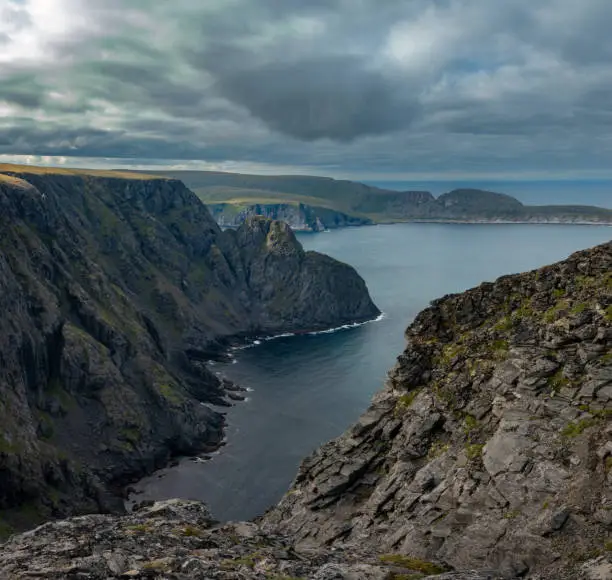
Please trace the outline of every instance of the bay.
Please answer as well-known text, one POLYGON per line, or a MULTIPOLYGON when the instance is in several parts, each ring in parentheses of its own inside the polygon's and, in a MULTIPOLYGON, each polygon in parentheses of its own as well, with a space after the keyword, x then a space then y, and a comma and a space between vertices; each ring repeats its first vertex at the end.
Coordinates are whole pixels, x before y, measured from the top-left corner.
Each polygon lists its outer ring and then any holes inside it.
POLYGON ((355 267, 364 278, 375 302, 384 313, 383 320, 331 333, 278 338, 237 352, 234 364, 216 364, 214 369, 251 391, 246 402, 240 403, 228 411, 227 444, 208 462, 195 462, 188 458, 141 481, 137 487, 136 501, 178 497, 205 501, 219 520, 241 520, 255 517, 277 502, 289 486, 302 459, 321 444, 341 434, 366 409, 373 394, 382 387, 387 372, 403 349, 405 328, 430 301, 445 294, 459 292, 502 275, 528 270, 565 258, 571 253, 612 239, 612 228, 603 226, 542 225, 398 224, 344 229, 326 233, 298 235, 305 248, 326 253, 355 267))

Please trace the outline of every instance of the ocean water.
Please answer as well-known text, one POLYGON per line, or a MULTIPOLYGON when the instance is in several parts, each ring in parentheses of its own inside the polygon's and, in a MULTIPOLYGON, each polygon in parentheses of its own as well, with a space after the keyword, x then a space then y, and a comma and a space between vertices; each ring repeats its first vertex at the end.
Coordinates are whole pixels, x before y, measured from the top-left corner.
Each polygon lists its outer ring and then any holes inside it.
POLYGON ((373 299, 385 314, 383 320, 331 333, 279 338, 236 352, 235 364, 217 364, 212 368, 249 389, 248 400, 230 409, 228 415, 227 444, 208 461, 199 463, 187 458, 177 465, 157 473, 141 482, 135 500, 179 497, 206 501, 216 517, 222 520, 248 519, 262 513, 279 499, 291 483, 301 459, 322 443, 341 434, 366 409, 373 394, 382 387, 386 374, 404 347, 403 331, 418 312, 432 300, 447 293, 458 292, 505 274, 528 270, 565 258, 571 253, 612 239, 612 227, 596 226, 520 225, 397 224, 337 230, 327 233, 298 235, 306 248, 326 253, 355 266, 366 281, 373 299))

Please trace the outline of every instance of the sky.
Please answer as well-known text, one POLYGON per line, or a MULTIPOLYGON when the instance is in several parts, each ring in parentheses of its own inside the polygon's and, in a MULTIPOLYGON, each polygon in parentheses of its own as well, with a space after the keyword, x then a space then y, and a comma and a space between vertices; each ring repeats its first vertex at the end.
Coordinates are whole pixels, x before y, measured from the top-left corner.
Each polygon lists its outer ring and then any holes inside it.
POLYGON ((320 174, 364 180, 445 179, 607 179, 612 177, 612 1, 604 0, 106 0, 0 0, 0 162, 100 167, 166 167, 268 173, 320 174))

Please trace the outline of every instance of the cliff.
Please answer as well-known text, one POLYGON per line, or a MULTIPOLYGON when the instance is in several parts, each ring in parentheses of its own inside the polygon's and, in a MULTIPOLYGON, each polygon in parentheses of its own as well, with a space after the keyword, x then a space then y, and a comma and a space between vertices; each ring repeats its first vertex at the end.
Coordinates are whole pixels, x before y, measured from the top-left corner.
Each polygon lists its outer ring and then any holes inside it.
POLYGON ((238 202, 234 201, 230 203, 207 204, 213 217, 221 227, 239 227, 247 218, 255 216, 262 216, 270 219, 284 221, 295 231, 303 231, 318 232, 326 230, 352 226, 368 225, 372 223, 370 219, 351 216, 344 213, 321 207, 312 206, 300 203, 260 203, 238 202))
POLYGON ((220 442, 224 418, 207 404, 226 404, 224 388, 204 363, 236 338, 288 331, 320 329, 372 318, 378 314, 363 281, 352 268, 322 255, 304 251, 286 224, 258 218, 246 221, 237 231, 221 232, 204 205, 183 184, 175 180, 109 172, 76 172, 0 165, 0 308, 3 314, 0 339, 0 535, 46 519, 86 511, 107 511, 119 508, 115 490, 127 482, 162 465, 172 454, 189 453, 220 442))
MULTIPOLYGON (((324 209, 348 216, 339 220, 338 226, 359 225, 359 220, 377 223, 411 222, 416 221, 496 223, 573 223, 612 224, 612 209, 608 209, 582 205, 566 205, 528 206, 509 195, 476 189, 455 189, 436 198, 428 191, 399 191, 380 188, 357 182, 320 177, 283 175, 273 176, 197 171, 170 171, 159 174, 183 180, 205 203, 222 205, 224 219, 231 219, 233 226, 240 221, 240 212, 233 212, 229 206, 246 206, 253 208, 260 204, 264 206, 264 212, 284 212, 283 206, 301 204, 311 207, 320 213, 324 209)), ((326 227, 332 227, 319 215, 326 227)), ((295 223, 303 223, 299 217, 295 223)))

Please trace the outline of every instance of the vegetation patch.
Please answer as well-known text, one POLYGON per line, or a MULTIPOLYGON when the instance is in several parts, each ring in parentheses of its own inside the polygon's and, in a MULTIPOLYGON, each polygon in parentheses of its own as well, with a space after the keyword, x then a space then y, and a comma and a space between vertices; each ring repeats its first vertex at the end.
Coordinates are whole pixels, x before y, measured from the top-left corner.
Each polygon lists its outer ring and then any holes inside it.
POLYGON ((585 303, 578 303, 572 307, 571 312, 574 315, 578 315, 582 313, 587 310, 589 304, 585 303))
POLYGON ((482 444, 470 444, 465 446, 465 450, 467 458, 471 461, 474 461, 482 457, 484 445, 482 444))
POLYGON ((506 316, 500 320, 493 326, 493 330, 500 332, 509 332, 513 327, 513 321, 510 316, 506 316))
POLYGON ((177 406, 182 404, 184 400, 180 394, 173 385, 166 383, 158 384, 157 383, 156 387, 159 393, 170 403, 177 406))
POLYGON ((428 575, 433 575, 440 574, 446 571, 446 568, 436 564, 415 558, 399 554, 389 554, 378 557, 382 563, 396 566, 419 572, 428 575))
POLYGON ((195 526, 189 525, 184 527, 177 530, 177 533, 185 537, 202 537, 203 533, 201 529, 195 526))
POLYGON ((558 300, 562 298, 566 293, 565 289, 559 288, 554 290, 553 290, 552 294, 554 298, 558 300))
POLYGON ((236 559, 226 560, 221 563, 224 568, 237 568, 245 566, 253 570, 260 556, 258 552, 253 553, 236 559))
POLYGON ((449 444, 441 441, 435 441, 431 446, 428 452, 428 459, 434 459, 442 455, 447 452, 449 448, 449 444))
POLYGON ((480 428, 480 425, 476 418, 469 414, 465 416, 463 428, 465 435, 469 437, 471 435, 480 428))
POLYGON ((578 421, 569 423, 561 432, 562 436, 568 438, 573 438, 577 437, 583 433, 587 429, 594 426, 598 423, 598 419, 594 417, 589 418, 585 418, 578 421))
POLYGON ((399 397, 396 403, 395 407, 394 412, 396 416, 403 414, 412 404, 419 393, 421 389, 416 389, 408 393, 399 397))
POLYGON ((548 385, 554 393, 558 393, 561 389, 570 385, 570 381, 563 374, 563 369, 558 370, 553 376, 548 379, 548 385))
POLYGON ((569 304, 567 300, 560 300, 551 308, 544 313, 544 321, 548 323, 552 323, 556 321, 559 315, 559 313, 569 308, 569 304))
POLYGON ((508 511, 504 513, 503 517, 505 518, 503 519, 513 519, 517 518, 520 514, 520 510, 516 509, 514 510, 508 511))
POLYGON ((497 339, 491 344, 491 348, 496 359, 502 359, 506 357, 509 351, 509 341, 502 339, 497 339))

